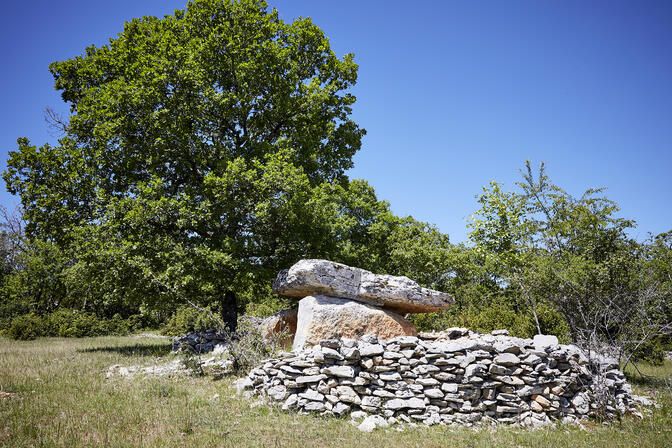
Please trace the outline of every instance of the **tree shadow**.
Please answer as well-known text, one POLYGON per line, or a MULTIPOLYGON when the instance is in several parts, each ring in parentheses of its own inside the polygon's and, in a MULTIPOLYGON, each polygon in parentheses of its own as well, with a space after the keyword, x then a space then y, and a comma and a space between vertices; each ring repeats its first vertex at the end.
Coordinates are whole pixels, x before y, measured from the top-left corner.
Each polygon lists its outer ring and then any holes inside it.
POLYGON ((172 347, 170 343, 162 344, 143 344, 139 343, 132 345, 118 346, 96 347, 83 349, 79 349, 78 352, 83 353, 90 353, 101 352, 118 353, 127 356, 149 356, 156 357, 168 355, 171 351, 172 347))
POLYGON ((672 379, 668 378, 655 376, 651 375, 644 375, 644 376, 637 374, 626 373, 626 377, 629 383, 633 385, 637 385, 644 388, 672 388, 672 379))

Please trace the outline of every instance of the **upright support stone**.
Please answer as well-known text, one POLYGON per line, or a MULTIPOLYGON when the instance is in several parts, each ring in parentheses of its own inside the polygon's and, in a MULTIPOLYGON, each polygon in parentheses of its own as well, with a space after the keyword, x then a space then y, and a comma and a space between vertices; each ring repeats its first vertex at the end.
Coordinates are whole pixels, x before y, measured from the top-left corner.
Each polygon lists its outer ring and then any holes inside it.
POLYGON ((350 300, 318 295, 303 298, 299 303, 297 329, 293 345, 293 350, 299 350, 308 345, 316 345, 322 340, 338 338, 350 338, 357 339, 366 334, 373 334, 382 339, 388 339, 399 336, 417 336, 417 330, 411 322, 396 313, 350 300))

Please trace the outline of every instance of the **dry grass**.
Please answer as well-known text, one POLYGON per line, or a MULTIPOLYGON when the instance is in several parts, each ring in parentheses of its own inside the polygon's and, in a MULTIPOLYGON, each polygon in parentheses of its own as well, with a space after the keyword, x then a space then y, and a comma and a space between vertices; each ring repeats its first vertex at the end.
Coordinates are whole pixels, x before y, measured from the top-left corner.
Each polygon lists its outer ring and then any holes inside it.
POLYGON ((472 430, 441 427, 408 429, 403 432, 379 430, 366 434, 360 432, 345 420, 296 415, 263 406, 251 408, 249 402, 234 395, 230 379, 216 381, 209 377, 202 378, 184 377, 165 378, 105 379, 108 367, 114 364, 130 365, 151 364, 169 359, 168 342, 155 338, 106 337, 85 339, 46 339, 18 343, 0 337, 0 446, 13 447, 55 446, 60 447, 167 447, 178 446, 201 447, 348 447, 477 447, 647 447, 672 447, 672 397, 664 379, 672 380, 672 361, 659 368, 645 367, 645 374, 658 376, 653 379, 634 378, 636 390, 653 392, 664 406, 643 420, 631 418, 607 426, 593 425, 588 429, 561 426, 535 431, 510 428, 472 430))

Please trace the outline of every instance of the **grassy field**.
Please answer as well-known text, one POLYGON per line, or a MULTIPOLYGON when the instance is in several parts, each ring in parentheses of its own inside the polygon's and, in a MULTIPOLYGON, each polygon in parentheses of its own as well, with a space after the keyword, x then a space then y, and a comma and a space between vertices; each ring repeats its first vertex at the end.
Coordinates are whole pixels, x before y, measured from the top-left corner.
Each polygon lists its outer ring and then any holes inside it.
POLYGON ((666 384, 672 380, 672 361, 661 367, 639 366, 643 373, 657 377, 645 380, 637 375, 631 376, 636 392, 655 396, 662 407, 643 420, 628 418, 607 426, 592 424, 586 429, 568 426, 558 426, 547 429, 525 430, 519 428, 479 429, 437 427, 410 429, 400 432, 392 430, 377 430, 372 433, 361 433, 346 420, 296 415, 263 406, 251 407, 250 402, 235 396, 230 378, 215 380, 211 377, 146 377, 105 379, 110 365, 148 365, 171 359, 167 340, 145 337, 103 337, 82 339, 45 339, 28 342, 18 342, 0 338, 0 446, 7 447, 129 447, 167 447, 178 446, 201 447, 352 447, 561 447, 672 447, 672 394, 666 384))

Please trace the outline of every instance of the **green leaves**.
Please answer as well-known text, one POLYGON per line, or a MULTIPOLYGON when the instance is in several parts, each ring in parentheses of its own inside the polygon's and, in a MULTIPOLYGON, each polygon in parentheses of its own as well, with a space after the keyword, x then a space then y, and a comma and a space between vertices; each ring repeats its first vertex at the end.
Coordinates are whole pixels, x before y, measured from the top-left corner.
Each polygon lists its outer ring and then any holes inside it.
POLYGON ((104 303, 115 294, 123 300, 153 302, 157 296, 174 296, 173 287, 202 303, 212 302, 229 290, 241 293, 264 284, 281 268, 303 256, 331 255, 327 207, 321 206, 328 183, 348 185, 344 172, 352 166, 352 156, 360 147, 364 132, 349 117, 356 97, 344 92, 356 82, 357 68, 352 55, 336 57, 322 31, 307 18, 286 23, 262 1, 195 0, 170 17, 133 19, 107 45, 87 48, 84 54, 49 66, 57 88, 72 108, 66 135, 57 147, 33 147, 27 139, 19 139, 18 151, 12 152, 4 177, 11 192, 20 195, 26 214, 29 234, 54 243, 72 257, 70 290, 104 303), (95 278, 95 287, 82 290, 76 284, 95 278))

